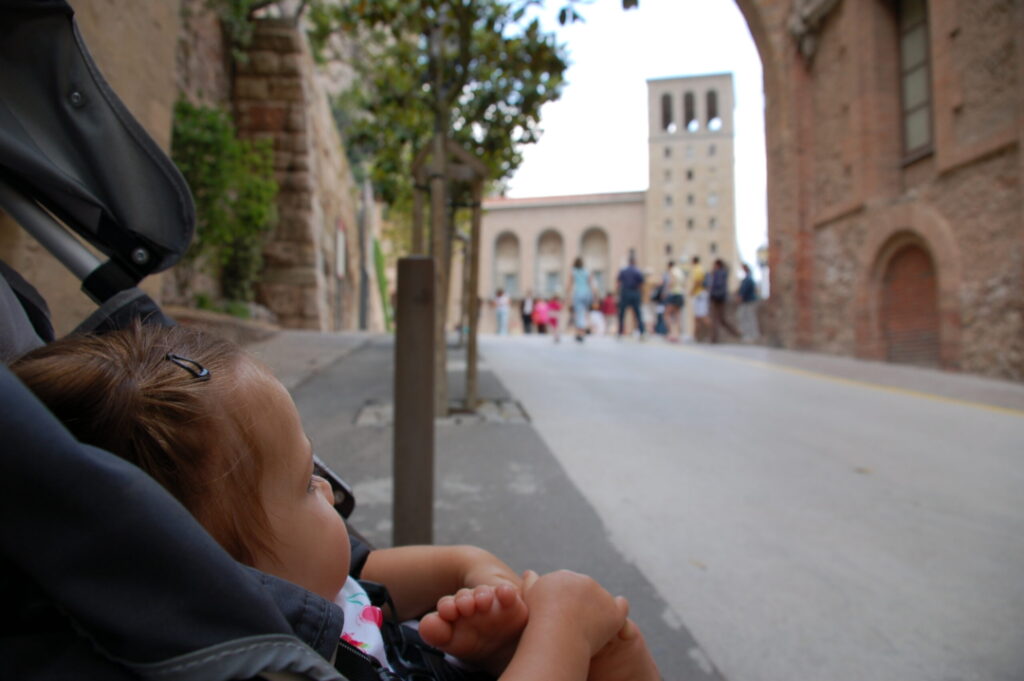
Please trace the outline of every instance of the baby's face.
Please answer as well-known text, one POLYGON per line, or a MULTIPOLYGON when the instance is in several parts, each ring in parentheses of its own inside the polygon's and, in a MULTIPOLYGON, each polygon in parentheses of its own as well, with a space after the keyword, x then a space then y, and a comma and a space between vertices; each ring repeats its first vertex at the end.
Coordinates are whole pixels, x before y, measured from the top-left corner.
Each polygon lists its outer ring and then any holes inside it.
POLYGON ((255 562, 258 569, 297 584, 330 600, 334 599, 347 578, 351 551, 345 522, 333 507, 333 493, 327 480, 313 474, 312 446, 303 430, 298 412, 289 394, 282 384, 260 368, 244 379, 239 392, 253 417, 254 440, 260 444, 264 469, 260 495, 274 535, 269 544, 275 555, 257 556, 255 562))

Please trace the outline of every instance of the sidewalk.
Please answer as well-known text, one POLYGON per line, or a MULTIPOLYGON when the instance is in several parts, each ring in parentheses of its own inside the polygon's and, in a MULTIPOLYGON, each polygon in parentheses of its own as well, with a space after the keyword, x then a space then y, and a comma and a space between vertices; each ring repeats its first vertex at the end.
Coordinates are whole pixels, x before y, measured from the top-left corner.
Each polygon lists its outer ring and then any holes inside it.
POLYGON ((837 380, 843 380, 906 392, 924 394, 936 399, 974 403, 995 408, 1024 411, 1024 384, 969 374, 816 353, 785 350, 755 345, 722 344, 718 345, 687 344, 683 347, 698 351, 707 351, 731 355, 737 358, 782 370, 786 370, 824 375, 837 380))
MULTIPOLYGON (((723 679, 683 624, 665 616, 668 606, 634 564, 610 543, 607 530, 589 503, 575 487, 521 410, 493 373, 482 367, 479 377, 480 398, 508 406, 486 418, 449 418, 436 425, 435 544, 467 543, 482 546, 507 560, 517 571, 529 568, 543 572, 565 567, 592 575, 613 593, 626 595, 631 602, 631 616, 640 624, 666 679, 687 681, 723 679)), ((378 547, 391 544, 391 458, 392 426, 380 418, 392 400, 394 346, 390 336, 366 334, 326 334, 286 330, 248 347, 273 369, 292 392, 316 452, 353 486, 358 504, 351 519, 355 527, 378 547)), ((464 358, 460 349, 449 350, 449 391, 452 402, 464 396, 464 358)))

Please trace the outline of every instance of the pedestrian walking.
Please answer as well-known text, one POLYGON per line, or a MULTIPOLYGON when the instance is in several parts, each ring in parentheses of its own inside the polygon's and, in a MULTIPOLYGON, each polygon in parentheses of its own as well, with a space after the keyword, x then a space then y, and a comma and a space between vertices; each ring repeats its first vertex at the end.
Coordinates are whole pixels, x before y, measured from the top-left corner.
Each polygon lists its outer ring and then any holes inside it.
POLYGON ((618 274, 617 281, 619 297, 618 316, 618 337, 622 338, 625 328, 625 314, 627 309, 632 309, 641 339, 644 338, 645 330, 641 308, 644 274, 636 267, 635 256, 630 255, 627 266, 622 268, 618 274))
POLYGON ((739 301, 737 317, 742 337, 745 342, 755 342, 760 336, 757 316, 758 300, 757 288, 752 275, 750 267, 744 262, 742 268, 744 272, 744 277, 740 284, 737 294, 739 301))
POLYGON ((675 261, 671 260, 667 263, 667 268, 664 277, 666 292, 665 298, 667 323, 668 327, 667 339, 672 342, 679 342, 682 334, 682 310, 684 305, 685 275, 681 267, 675 261))
POLYGON ((665 297, 666 283, 664 279, 652 290, 650 297, 650 302, 653 303, 655 315, 655 323, 653 331, 654 334, 665 336, 668 332, 668 328, 665 315, 666 311, 665 297))
POLYGON ((617 303, 614 295, 608 291, 601 302, 601 312, 604 316, 606 333, 611 333, 613 329, 613 325, 617 310, 617 303))
POLYGON ((567 282, 567 298, 571 305, 572 316, 571 321, 574 328, 574 336, 576 341, 582 343, 587 333, 588 327, 588 314, 594 295, 595 287, 592 276, 586 269, 581 257, 576 257, 567 282))
POLYGON ((543 298, 539 298, 534 301, 532 313, 532 320, 536 327, 538 334, 546 334, 550 320, 548 302, 543 298))
POLYGON ((498 288, 494 303, 496 313, 497 329, 498 335, 507 335, 510 309, 510 299, 504 289, 498 288))
POLYGON ((554 337, 554 343, 560 343, 560 327, 562 304, 560 297, 557 295, 552 295, 548 301, 548 312, 549 326, 554 337))
POLYGON ((532 318, 534 303, 534 299, 531 291, 527 291, 525 296, 520 302, 520 312, 524 333, 528 334, 532 333, 533 318, 532 318))
POLYGON ((709 277, 708 293, 710 301, 711 323, 711 343, 719 343, 719 327, 723 327, 733 335, 739 337, 740 333, 730 321, 726 318, 725 309, 728 296, 728 270, 721 258, 715 260, 712 270, 709 277))
POLYGON ((603 336, 606 332, 606 327, 605 316, 601 310, 601 303, 596 300, 592 302, 588 317, 588 333, 595 336, 603 336))
POLYGON ((700 257, 696 255, 692 258, 690 270, 690 294, 693 301, 694 319, 694 340, 700 341, 708 336, 709 298, 706 285, 706 278, 704 270, 700 263, 700 257))

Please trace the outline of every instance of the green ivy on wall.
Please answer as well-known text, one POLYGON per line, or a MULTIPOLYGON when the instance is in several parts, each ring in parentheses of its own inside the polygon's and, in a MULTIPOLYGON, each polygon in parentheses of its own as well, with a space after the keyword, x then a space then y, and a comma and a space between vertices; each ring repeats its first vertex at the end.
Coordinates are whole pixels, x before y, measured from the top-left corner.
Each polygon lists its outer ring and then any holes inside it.
POLYGON ((219 108, 196 106, 182 99, 175 104, 171 155, 191 188, 196 207, 197 221, 196 237, 186 257, 186 261, 194 263, 199 256, 206 255, 219 266, 222 294, 228 301, 252 301, 254 285, 262 268, 261 250, 264 236, 276 223, 275 199, 278 189, 273 173, 273 153, 271 140, 239 140, 229 115, 219 108))

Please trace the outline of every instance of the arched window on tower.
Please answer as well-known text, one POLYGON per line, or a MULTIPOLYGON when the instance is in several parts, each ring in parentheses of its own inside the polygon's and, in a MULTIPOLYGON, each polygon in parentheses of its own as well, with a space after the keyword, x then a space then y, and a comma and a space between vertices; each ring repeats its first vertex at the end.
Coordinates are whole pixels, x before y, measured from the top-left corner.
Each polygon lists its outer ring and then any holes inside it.
POLYGON ((667 93, 662 95, 661 100, 661 126, 663 130, 669 133, 674 133, 676 130, 676 125, 674 121, 672 106, 672 96, 667 93))
POLYGON ((693 92, 688 91, 684 93, 683 102, 683 106, 684 116, 683 120, 686 130, 690 132, 695 132, 699 130, 700 124, 696 114, 696 100, 693 92))
POLYGON ((706 108, 707 126, 709 130, 714 131, 720 130, 723 122, 718 112, 718 106, 717 91, 713 90, 709 90, 706 94, 706 108))

